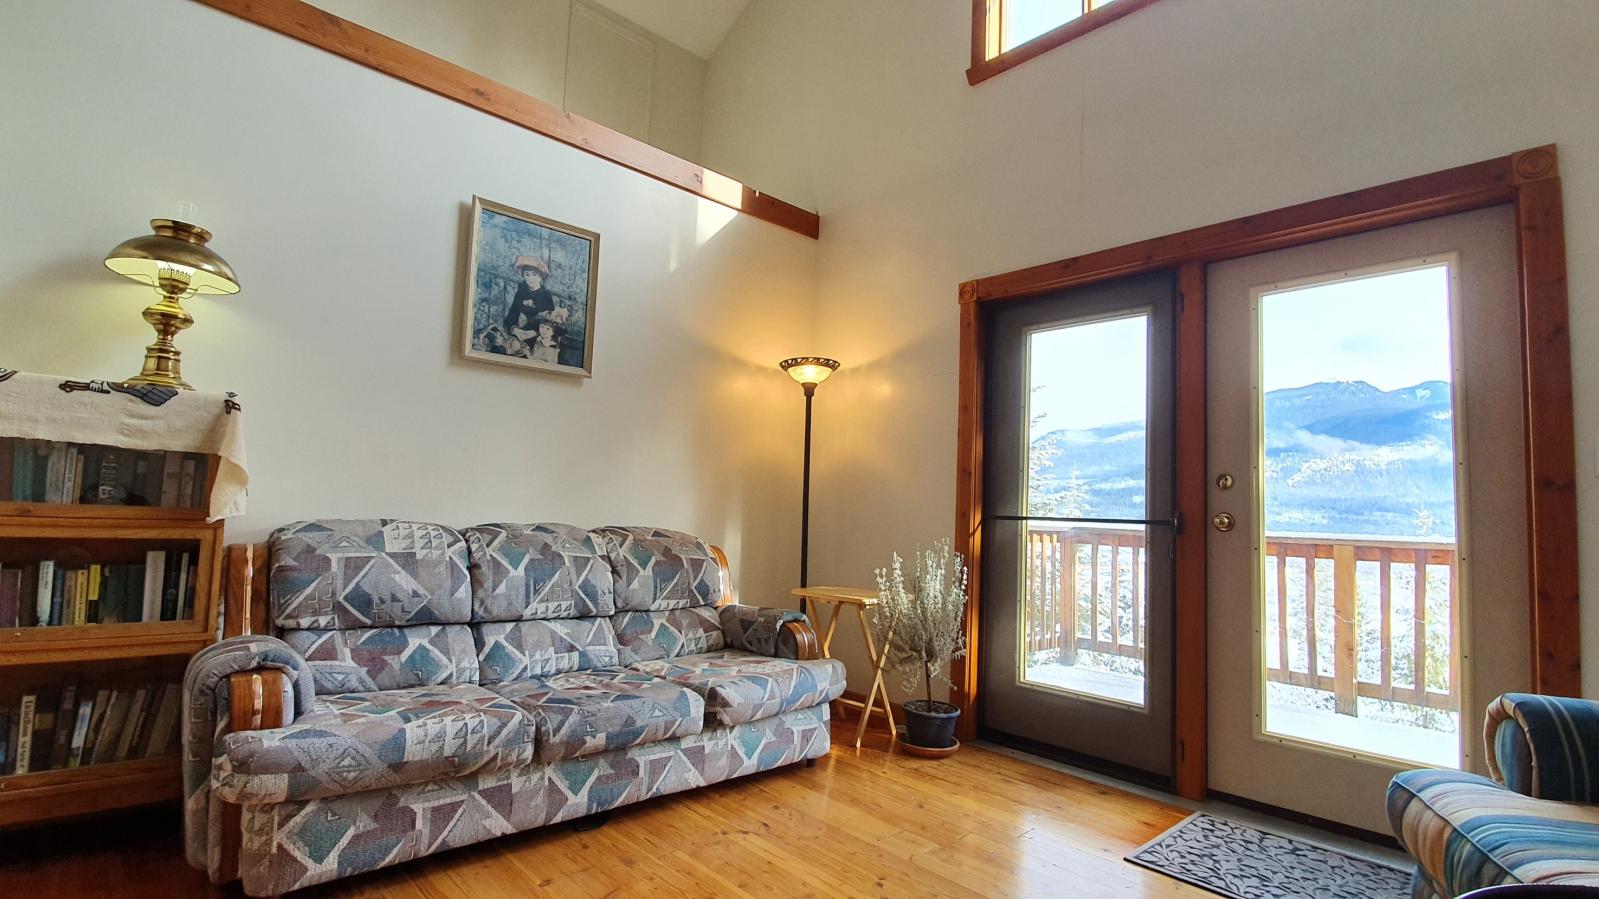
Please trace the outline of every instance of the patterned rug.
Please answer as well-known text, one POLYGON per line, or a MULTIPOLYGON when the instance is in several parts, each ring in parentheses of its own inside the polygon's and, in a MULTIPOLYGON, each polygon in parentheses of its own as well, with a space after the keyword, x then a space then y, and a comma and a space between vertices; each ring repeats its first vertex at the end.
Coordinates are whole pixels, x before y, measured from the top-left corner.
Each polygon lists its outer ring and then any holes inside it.
POLYGON ((1127 856, 1128 861, 1232 899, 1406 899, 1409 895, 1409 872, 1197 812, 1127 856))

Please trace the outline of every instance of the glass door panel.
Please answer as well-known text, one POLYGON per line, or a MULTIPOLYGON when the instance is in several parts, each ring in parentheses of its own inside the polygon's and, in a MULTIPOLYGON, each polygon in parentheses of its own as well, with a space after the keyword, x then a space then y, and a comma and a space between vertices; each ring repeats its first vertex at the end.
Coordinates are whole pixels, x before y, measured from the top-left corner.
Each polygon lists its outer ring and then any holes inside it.
POLYGON ((1260 423, 1264 545, 1262 556, 1264 732, 1410 762, 1453 767, 1461 763, 1459 602, 1456 596, 1456 416, 1450 259, 1420 260, 1258 291, 1260 423))
POLYGON ((1118 317, 1084 320, 1028 334, 1027 570, 1022 619, 1019 680, 1027 685, 1067 691, 1141 707, 1145 704, 1146 534, 1142 524, 1115 524, 1115 520, 1142 521, 1147 515, 1148 358, 1150 315, 1146 310, 1118 317))

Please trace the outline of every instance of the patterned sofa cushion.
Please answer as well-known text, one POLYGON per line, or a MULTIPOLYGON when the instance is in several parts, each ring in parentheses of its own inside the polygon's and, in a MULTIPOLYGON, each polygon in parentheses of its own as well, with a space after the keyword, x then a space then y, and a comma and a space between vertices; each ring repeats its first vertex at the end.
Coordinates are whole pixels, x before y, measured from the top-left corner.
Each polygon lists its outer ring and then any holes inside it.
POLYGON ((1407 852, 1417 860, 1419 871, 1448 896, 1498 884, 1555 882, 1599 886, 1599 806, 1538 800, 1511 791, 1483 777, 1457 771, 1427 769, 1397 774, 1389 788, 1387 811, 1392 828, 1407 852))
POLYGON ((608 620, 614 632, 621 665, 632 665, 638 662, 673 658, 682 655, 719 650, 724 647, 724 635, 716 608, 699 607, 661 611, 626 611, 618 613, 608 620))
POLYGON ((307 662, 318 694, 365 692, 475 682, 478 676, 477 651, 467 625, 421 625, 408 627, 369 628, 345 630, 284 630, 282 639, 301 654, 307 662))
POLYGON ((534 732, 531 718, 514 703, 474 684, 457 684, 424 688, 344 694, 320 698, 316 710, 284 728, 230 733, 222 739, 212 777, 215 796, 229 802, 262 803, 336 796, 529 765, 533 762, 534 732))
POLYGON ((725 595, 720 566, 707 544, 689 534, 658 528, 613 526, 597 529, 594 533, 605 540, 616 587, 616 609, 623 611, 661 611, 719 604, 725 595))
POLYGON ((639 663, 632 666, 637 670, 680 683, 704 697, 707 717, 717 725, 735 725, 829 702, 840 697, 846 685, 844 664, 836 659, 800 661, 773 658, 739 650, 726 650, 639 663))
POLYGON ((497 685, 494 690, 525 710, 535 722, 538 758, 545 762, 576 758, 701 732, 705 705, 697 693, 671 682, 623 668, 608 668, 569 672, 538 679, 497 685))
POLYGON ((273 622, 284 629, 346 629, 468 622, 470 615, 470 591, 465 540, 454 530, 437 524, 385 519, 303 521, 277 530, 270 539, 270 592, 273 622))
POLYGON ((610 621, 606 618, 591 617, 586 618, 478 623, 472 626, 478 642, 480 682, 489 684, 547 676, 583 669, 618 665, 618 649, 610 621))
POLYGON ((472 590, 472 617, 474 621, 511 621, 609 616, 616 610, 612 562, 603 545, 605 540, 586 530, 565 524, 546 523, 542 524, 485 524, 462 531, 467 544, 472 590))

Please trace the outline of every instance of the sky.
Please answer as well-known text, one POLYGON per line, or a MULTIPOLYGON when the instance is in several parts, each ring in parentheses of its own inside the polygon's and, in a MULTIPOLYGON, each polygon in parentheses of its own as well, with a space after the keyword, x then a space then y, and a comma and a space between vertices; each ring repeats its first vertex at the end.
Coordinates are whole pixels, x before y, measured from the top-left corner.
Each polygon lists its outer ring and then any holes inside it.
POLYGON ((1006 19, 1004 30, 1004 50, 1008 50, 1076 17, 1081 14, 1081 0, 1007 0, 1004 6, 1006 19))
MULTIPOLYGON (((1427 380, 1451 381, 1451 346, 1448 313, 1448 269, 1441 266, 1269 293, 1261 297, 1262 375, 1266 391, 1324 381, 1363 380, 1385 391, 1412 386, 1427 380)), ((1110 423, 1143 419, 1146 414, 1147 342, 1148 316, 1143 315, 1089 322, 1033 333, 1030 342, 1031 414, 1045 416, 1032 430, 1032 438, 1060 428, 1082 429, 1110 423)))

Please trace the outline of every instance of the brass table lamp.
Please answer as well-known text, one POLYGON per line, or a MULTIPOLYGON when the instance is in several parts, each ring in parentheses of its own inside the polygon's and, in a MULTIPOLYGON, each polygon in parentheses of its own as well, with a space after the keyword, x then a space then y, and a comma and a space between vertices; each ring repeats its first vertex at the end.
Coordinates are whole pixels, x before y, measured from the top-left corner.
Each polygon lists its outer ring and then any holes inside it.
POLYGON ((193 317, 182 307, 181 300, 199 294, 235 294, 241 287, 229 264, 206 245, 213 235, 204 228, 173 219, 153 219, 150 223, 154 233, 123 241, 108 254, 103 263, 112 271, 154 288, 162 298, 144 310, 143 318, 156 330, 156 340, 146 348, 142 371, 126 381, 131 384, 150 384, 188 390, 193 388, 182 378, 180 354, 173 341, 177 334, 193 324, 193 317))

